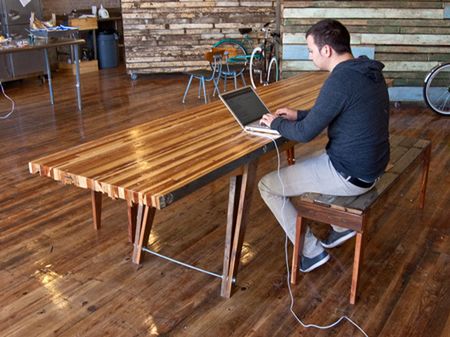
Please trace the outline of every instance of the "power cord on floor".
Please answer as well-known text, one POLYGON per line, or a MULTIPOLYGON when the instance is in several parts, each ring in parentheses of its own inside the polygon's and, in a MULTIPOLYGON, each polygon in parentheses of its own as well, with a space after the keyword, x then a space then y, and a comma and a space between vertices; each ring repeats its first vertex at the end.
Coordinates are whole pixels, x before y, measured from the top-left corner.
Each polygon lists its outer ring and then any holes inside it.
MULTIPOLYGON (((293 309, 294 305, 294 299, 291 287, 290 280, 290 272, 288 254, 288 238, 286 234, 285 241, 285 261, 287 272, 287 283, 290 297, 291 301, 290 306, 290 311, 298 323, 299 323, 305 328, 316 328, 322 330, 330 329, 338 325, 341 321, 345 319, 353 325, 366 337, 369 337, 366 333, 362 328, 346 315, 342 316, 334 322, 328 325, 305 324, 297 315, 293 309)), ((278 161, 277 162, 277 168, 278 176, 280 183, 282 187, 282 195, 285 196, 285 187, 282 180, 280 172, 281 164, 281 158, 279 150, 276 142, 274 138, 269 136, 259 134, 259 136, 270 139, 274 144, 277 154, 278 161)), ((282 215, 282 219, 283 223, 285 222, 284 215, 284 209, 286 202, 286 197, 283 202, 281 211, 282 215)))
POLYGON ((0 80, 0 87, 2 92, 6 99, 10 101, 11 103, 11 111, 5 115, 4 116, 0 116, 0 119, 6 119, 13 113, 15 108, 15 104, 14 100, 9 97, 5 92, 2 82, 0 80))

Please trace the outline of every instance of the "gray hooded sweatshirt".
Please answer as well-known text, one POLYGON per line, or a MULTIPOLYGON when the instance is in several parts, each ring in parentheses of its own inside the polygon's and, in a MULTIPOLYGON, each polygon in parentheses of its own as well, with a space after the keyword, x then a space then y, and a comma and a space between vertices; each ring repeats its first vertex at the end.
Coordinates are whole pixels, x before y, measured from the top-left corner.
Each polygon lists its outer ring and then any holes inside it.
POLYGON ((387 88, 382 72, 384 65, 377 61, 371 60, 363 56, 358 58, 339 63, 333 70, 323 86, 313 108, 309 110, 298 110, 298 120, 292 121, 277 117, 271 124, 271 128, 277 130, 283 137, 300 142, 307 142, 311 140, 328 127, 328 141, 326 150, 335 169, 343 175, 356 177, 368 181, 373 181, 382 174, 389 160, 389 100, 387 88))

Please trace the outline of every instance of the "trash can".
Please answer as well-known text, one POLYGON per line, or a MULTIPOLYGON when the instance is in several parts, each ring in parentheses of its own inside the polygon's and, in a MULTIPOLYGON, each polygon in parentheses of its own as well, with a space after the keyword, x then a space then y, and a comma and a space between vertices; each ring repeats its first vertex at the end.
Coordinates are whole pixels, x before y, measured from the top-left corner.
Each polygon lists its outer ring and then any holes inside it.
POLYGON ((115 31, 103 31, 98 34, 97 38, 97 42, 99 65, 100 69, 118 67, 118 48, 117 43, 118 37, 115 31))

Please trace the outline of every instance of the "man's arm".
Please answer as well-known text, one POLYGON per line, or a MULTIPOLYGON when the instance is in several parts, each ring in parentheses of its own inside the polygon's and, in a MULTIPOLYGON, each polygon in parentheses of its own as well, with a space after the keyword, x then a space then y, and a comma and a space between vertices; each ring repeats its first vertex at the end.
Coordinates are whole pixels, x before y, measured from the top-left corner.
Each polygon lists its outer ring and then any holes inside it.
POLYGON ((322 88, 315 104, 313 108, 308 112, 301 113, 303 119, 294 121, 281 117, 273 116, 273 118, 267 117, 262 119, 263 123, 280 132, 281 135, 287 138, 301 142, 307 142, 311 140, 323 131, 331 122, 343 109, 348 98, 348 94, 342 80, 334 76, 330 76, 322 88))
POLYGON ((275 113, 275 116, 281 117, 286 119, 294 121, 297 120, 301 120, 306 116, 309 111, 310 110, 296 110, 291 108, 285 107, 283 108, 277 109, 275 113))
POLYGON ((305 118, 307 114, 308 114, 310 110, 297 110, 297 121, 299 121, 305 118))

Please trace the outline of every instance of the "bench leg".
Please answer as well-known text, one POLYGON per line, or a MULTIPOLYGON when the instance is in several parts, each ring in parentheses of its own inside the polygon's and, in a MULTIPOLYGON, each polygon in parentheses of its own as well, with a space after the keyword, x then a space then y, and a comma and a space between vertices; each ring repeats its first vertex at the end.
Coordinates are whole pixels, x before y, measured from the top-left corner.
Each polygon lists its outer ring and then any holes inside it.
POLYGON ((362 259, 362 237, 363 233, 358 232, 356 236, 355 250, 354 259, 353 269, 352 280, 350 298, 350 302, 351 304, 355 304, 357 289, 359 273, 359 269, 360 263, 362 259))
POLYGON ((297 277, 299 266, 299 258, 302 251, 304 242, 306 226, 303 226, 303 219, 301 216, 297 216, 296 226, 295 239, 293 253, 291 271, 291 284, 297 284, 297 277))
POLYGON ((93 217, 94 229, 99 230, 101 226, 101 216, 102 198, 102 194, 101 192, 93 191, 92 189, 91 194, 93 217))
POLYGON ((425 151, 423 160, 422 177, 421 182, 420 203, 420 208, 424 209, 426 191, 427 183, 429 168, 431 152, 431 145, 428 145, 425 151))

